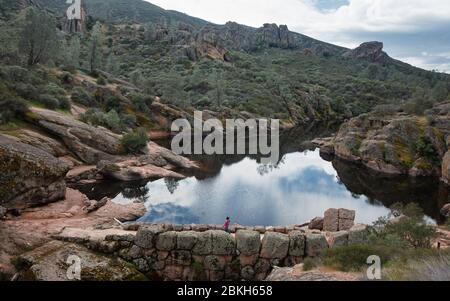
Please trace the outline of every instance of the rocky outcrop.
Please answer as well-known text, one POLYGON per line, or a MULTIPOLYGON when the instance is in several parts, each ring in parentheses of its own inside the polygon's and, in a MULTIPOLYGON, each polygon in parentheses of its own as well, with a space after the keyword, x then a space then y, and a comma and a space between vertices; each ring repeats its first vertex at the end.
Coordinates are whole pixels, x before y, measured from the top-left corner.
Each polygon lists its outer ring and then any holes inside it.
POLYGON ((19 142, 15 139, 0 135, 0 168, 1 172, 0 181, 0 195, 1 205, 8 207, 13 207, 18 208, 34 206, 56 201, 64 198, 66 190, 66 185, 64 178, 69 169, 67 164, 48 153, 36 147, 23 143, 19 142))
POLYGON ((367 42, 362 44, 358 47, 346 53, 346 56, 350 56, 357 59, 363 59, 367 60, 371 62, 383 64, 387 63, 389 57, 383 50, 384 46, 382 42, 372 41, 374 42, 367 42))
POLYGON ((207 43, 224 49, 233 50, 253 51, 254 50, 273 47, 273 48, 292 49, 306 49, 311 53, 317 55, 342 53, 343 48, 320 42, 304 35, 289 31, 287 25, 265 24, 260 28, 254 28, 246 26, 233 22, 229 22, 224 25, 209 24, 203 27, 196 35, 195 39, 196 43, 207 43))
POLYGON ((67 281, 72 280, 95 281, 131 281, 144 280, 147 278, 130 264, 119 258, 111 258, 92 251, 85 247, 78 244, 68 243, 57 241, 52 241, 34 250, 20 256, 17 262, 21 271, 21 280, 44 281, 67 281), (79 262, 80 266, 79 280, 75 270, 73 275, 68 268, 79 262))
POLYGON ((283 268, 275 267, 271 274, 264 280, 269 281, 358 281, 359 279, 354 275, 346 273, 338 272, 326 272, 318 270, 310 271, 304 271, 303 264, 300 264, 293 267, 287 267, 283 268))
POLYGON ((113 133, 106 129, 99 127, 94 127, 73 118, 57 112, 49 110, 37 108, 32 108, 29 119, 36 124, 49 133, 61 139, 66 147, 76 155, 79 159, 88 164, 95 164, 101 160, 115 160, 114 156, 122 155, 123 153, 120 141, 121 136, 113 133))
POLYGON ((70 116, 57 112, 39 108, 32 108, 28 118, 49 135, 29 130, 22 130, 16 139, 37 147, 51 154, 63 158, 71 165, 72 169, 67 176, 68 182, 92 181, 101 180, 105 176, 124 181, 144 180, 164 177, 183 178, 185 177, 172 169, 190 170, 198 168, 195 163, 164 148, 153 142, 149 142, 147 147, 143 149, 143 155, 137 156, 125 155, 122 150, 121 141, 122 136, 114 133, 105 128, 92 126, 77 120, 70 116), (88 166, 83 164, 71 156, 75 156, 88 166))
MULTIPOLYGON (((334 151, 337 156, 346 160, 360 162, 371 169, 383 173, 396 175, 407 174, 411 176, 441 175, 441 163, 447 148, 445 138, 450 132, 449 117, 438 117, 436 123, 431 124, 426 119, 421 117, 397 115, 383 117, 370 114, 364 114, 343 124, 333 141, 334 151)), ((443 176, 445 179, 445 163, 443 168, 443 176)))

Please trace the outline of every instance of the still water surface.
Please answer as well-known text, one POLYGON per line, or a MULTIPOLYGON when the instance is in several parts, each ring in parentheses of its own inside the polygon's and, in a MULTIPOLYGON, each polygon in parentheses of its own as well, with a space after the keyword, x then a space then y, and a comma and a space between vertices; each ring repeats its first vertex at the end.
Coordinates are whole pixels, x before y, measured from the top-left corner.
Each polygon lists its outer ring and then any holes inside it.
MULTIPOLYGON (((108 183, 110 192, 109 196, 119 203, 138 201, 144 202, 149 212, 140 221, 154 222, 222 224, 226 216, 230 216, 233 223, 245 225, 287 225, 302 224, 317 216, 323 216, 323 212, 329 208, 344 208, 356 210, 358 223, 371 223, 389 212, 388 207, 396 202, 416 202, 420 204, 430 219, 438 220, 439 200, 449 194, 444 191, 437 180, 418 180, 407 178, 379 178, 363 168, 337 160, 327 161, 320 157, 319 150, 311 150, 286 154, 281 162, 276 166, 265 166, 250 158, 243 158, 231 163, 221 163, 215 174, 202 177, 192 177, 179 181, 168 179, 162 179, 143 184, 114 187, 114 184, 108 183)), ((90 192, 106 191, 105 187, 93 187, 90 192)))

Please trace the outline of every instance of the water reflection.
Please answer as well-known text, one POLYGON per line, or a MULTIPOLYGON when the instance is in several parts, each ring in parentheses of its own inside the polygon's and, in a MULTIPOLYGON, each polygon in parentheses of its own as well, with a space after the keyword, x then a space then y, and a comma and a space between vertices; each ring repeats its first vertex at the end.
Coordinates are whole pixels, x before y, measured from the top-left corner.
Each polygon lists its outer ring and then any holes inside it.
POLYGON ((307 141, 320 136, 327 136, 335 128, 311 126, 308 128, 291 130, 282 134, 281 147, 282 160, 277 165, 261 165, 257 157, 233 156, 210 156, 192 158, 203 163, 204 167, 201 171, 184 180, 178 181, 166 178, 151 182, 132 183, 108 182, 91 186, 83 186, 75 187, 95 200, 105 196, 113 198, 115 202, 125 203, 137 201, 145 203, 148 213, 140 220, 157 222, 221 224, 227 215, 232 217, 232 222, 248 225, 286 225, 303 223, 317 216, 322 216, 324 211, 329 208, 345 208, 357 210, 357 222, 370 223, 388 213, 388 207, 397 202, 410 203, 419 203, 428 217, 440 222, 439 208, 448 201, 449 190, 436 179, 414 179, 407 177, 387 177, 374 173, 363 167, 333 158, 323 158, 307 141))
MULTIPOLYGON (((150 221, 181 223, 203 223, 214 224, 221 223, 226 216, 231 216, 234 222, 247 225, 283 225, 303 223, 316 216, 321 216, 327 208, 344 208, 357 210, 357 222, 370 223, 389 212, 386 206, 372 193, 378 191, 386 195, 392 195, 392 200, 396 199, 397 186, 391 182, 390 191, 382 180, 375 185, 359 180, 366 179, 370 176, 359 169, 360 175, 355 174, 356 170, 343 168, 341 161, 328 162, 321 158, 318 150, 287 154, 277 166, 262 166, 252 159, 246 158, 237 163, 223 167, 218 175, 204 179, 198 179, 194 177, 179 181, 163 179, 151 182, 145 186, 148 191, 145 195, 148 214, 141 220, 150 221), (336 166, 342 170, 337 171, 336 166)), ((121 193, 115 197, 115 202, 126 203, 134 200, 121 193)), ((407 201, 408 186, 403 186, 406 190, 398 190, 397 197, 407 201)), ((420 200, 420 194, 416 194, 414 200, 420 200)))

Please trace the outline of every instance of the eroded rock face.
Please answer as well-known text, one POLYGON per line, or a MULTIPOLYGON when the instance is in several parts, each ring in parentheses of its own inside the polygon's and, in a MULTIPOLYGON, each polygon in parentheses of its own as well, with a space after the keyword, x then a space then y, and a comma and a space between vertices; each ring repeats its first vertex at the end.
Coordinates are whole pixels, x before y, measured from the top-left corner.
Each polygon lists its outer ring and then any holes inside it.
MULTIPOLYGON (((363 114, 343 124, 333 142, 336 155, 343 159, 362 163, 369 168, 382 173, 394 175, 428 176, 441 174, 441 162, 447 149, 445 137, 449 135, 450 127, 445 121, 448 117, 439 117, 433 126, 420 117, 396 115, 383 117, 363 114), (421 145, 433 150, 433 154, 425 155, 420 150, 421 145)), ((449 176, 445 159, 442 168, 443 179, 449 176)), ((450 162, 449 156, 446 160, 450 162)))
POLYGON ((387 54, 382 50, 384 46, 382 42, 372 41, 374 42, 368 42, 361 44, 361 45, 350 52, 349 55, 355 58, 360 59, 366 59, 372 62, 380 63, 385 64, 389 58, 387 54))
POLYGON ((84 162, 88 164, 95 164, 101 160, 114 160, 114 156, 121 155, 122 151, 120 140, 121 136, 113 133, 106 129, 98 127, 94 127, 57 112, 49 110, 37 108, 32 108, 32 121, 48 132, 60 138, 68 148, 80 158, 84 162))
POLYGON ((0 135, 0 168, 1 172, 0 179, 0 204, 7 207, 13 207, 20 208, 34 206, 56 201, 64 198, 66 190, 66 186, 64 178, 69 169, 67 164, 48 153, 33 146, 19 142, 6 136, 0 135))
POLYGON ((316 55, 321 55, 325 53, 333 54, 344 51, 338 47, 321 43, 313 39, 303 35, 289 31, 287 25, 265 24, 257 29, 235 23, 236 22, 229 22, 224 25, 217 25, 211 24, 204 26, 196 36, 195 40, 197 43, 204 42, 230 50, 241 50, 250 51, 262 48, 270 47, 288 49, 308 49, 309 52, 316 55))

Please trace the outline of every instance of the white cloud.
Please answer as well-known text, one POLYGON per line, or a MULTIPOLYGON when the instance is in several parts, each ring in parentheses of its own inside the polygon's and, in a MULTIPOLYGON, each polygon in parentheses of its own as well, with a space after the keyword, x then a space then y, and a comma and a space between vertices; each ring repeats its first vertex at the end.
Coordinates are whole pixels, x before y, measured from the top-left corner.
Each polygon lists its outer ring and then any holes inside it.
MULTIPOLYGON (((349 0, 348 4, 332 10, 321 10, 316 5, 318 0, 226 0, 151 0, 149 1, 164 8, 176 10, 220 24, 232 21, 251 26, 258 27, 265 23, 287 24, 291 30, 295 31, 332 43, 351 48, 355 47, 375 34, 382 37, 382 34, 400 34, 423 33, 441 31, 443 26, 450 26, 450 1, 446 0, 349 0)), ((422 57, 421 50, 414 53, 410 51, 409 56, 414 57, 422 57)), ((389 52, 391 45, 386 45, 389 52)), ((441 42, 448 44, 449 40, 441 42)), ((445 50, 450 51, 450 47, 445 50)), ((421 67, 426 67, 422 63, 421 67)), ((397 55, 394 51, 393 56, 397 55)))

